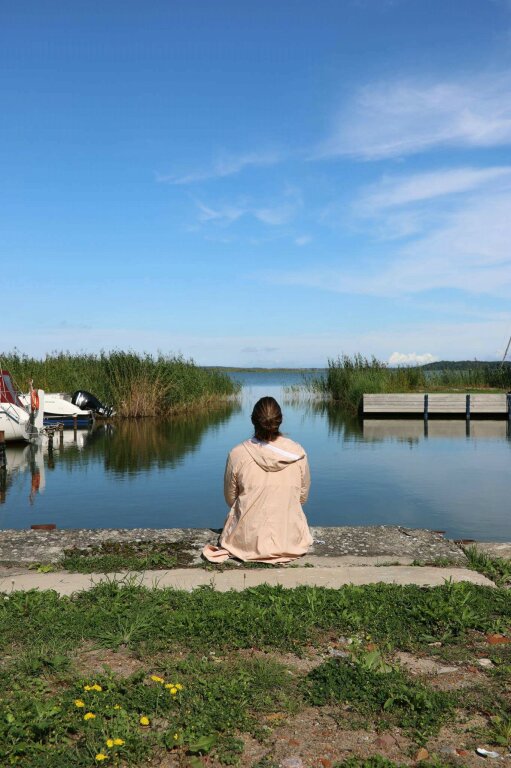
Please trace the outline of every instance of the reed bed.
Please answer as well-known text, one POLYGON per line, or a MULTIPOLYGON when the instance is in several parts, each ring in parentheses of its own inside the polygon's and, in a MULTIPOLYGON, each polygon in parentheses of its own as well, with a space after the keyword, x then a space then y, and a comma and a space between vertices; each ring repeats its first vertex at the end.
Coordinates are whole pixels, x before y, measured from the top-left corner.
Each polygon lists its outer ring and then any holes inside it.
POLYGON ((507 390, 511 387, 511 366, 488 365, 462 370, 451 369, 441 370, 428 370, 422 367, 405 367, 391 368, 385 363, 373 357, 367 358, 359 354, 353 356, 345 355, 329 360, 326 374, 311 380, 308 385, 310 391, 325 395, 342 405, 347 411, 356 412, 360 408, 363 394, 415 392, 419 391, 472 390, 498 389, 507 390))
POLYGON ((14 379, 23 391, 27 391, 29 379, 33 379, 34 385, 47 391, 71 393, 79 389, 90 391, 105 403, 113 406, 120 417, 131 417, 164 416, 181 411, 211 404, 237 393, 239 387, 227 374, 213 369, 204 369, 183 357, 119 351, 102 352, 98 354, 72 354, 68 352, 53 353, 42 359, 37 359, 15 352, 0 355, 0 361, 3 368, 10 371, 14 379))

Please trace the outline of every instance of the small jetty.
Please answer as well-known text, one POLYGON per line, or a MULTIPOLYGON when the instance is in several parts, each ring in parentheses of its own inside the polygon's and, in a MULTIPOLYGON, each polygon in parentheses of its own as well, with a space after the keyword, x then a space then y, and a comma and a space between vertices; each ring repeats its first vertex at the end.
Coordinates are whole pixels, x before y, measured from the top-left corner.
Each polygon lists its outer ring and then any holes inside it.
POLYGON ((468 420, 476 418, 506 419, 511 422, 511 393, 472 394, 458 393, 413 393, 399 394, 364 394, 362 408, 364 418, 368 417, 372 418, 399 417, 422 418, 427 421, 429 417, 444 418, 464 418, 468 420))

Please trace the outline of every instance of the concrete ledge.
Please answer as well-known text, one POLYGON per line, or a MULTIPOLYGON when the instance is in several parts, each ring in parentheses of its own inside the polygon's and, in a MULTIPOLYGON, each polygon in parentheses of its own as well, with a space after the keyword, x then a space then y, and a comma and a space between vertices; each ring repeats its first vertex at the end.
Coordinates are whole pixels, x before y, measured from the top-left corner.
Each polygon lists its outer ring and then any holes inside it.
MULTIPOLYGON (((466 566, 466 558, 460 547, 437 532, 423 529, 410 529, 398 525, 368 526, 311 527, 314 543, 307 556, 308 562, 324 565, 332 558, 348 558, 345 565, 357 559, 366 558, 366 564, 391 563, 397 562, 409 564, 415 561, 426 563, 447 562, 466 566)), ((131 543, 177 544, 182 552, 189 555, 190 566, 201 562, 200 552, 206 543, 215 543, 219 532, 212 529, 178 529, 67 529, 50 531, 10 530, 0 531, 0 564, 22 566, 32 563, 57 563, 62 557, 65 550, 72 549, 86 550, 100 547, 107 542, 121 546, 131 543)))
POLYGON ((238 591, 263 584, 291 588, 302 585, 337 588, 350 584, 357 585, 384 583, 403 585, 413 584, 424 587, 440 586, 447 580, 458 582, 463 581, 495 588, 495 584, 479 573, 463 568, 415 567, 411 566, 367 566, 362 568, 343 566, 334 568, 275 567, 270 569, 229 569, 225 571, 210 571, 199 569, 180 569, 110 574, 75 574, 60 572, 44 574, 32 572, 0 578, 0 592, 25 591, 33 589, 54 590, 61 595, 70 595, 76 592, 90 589, 96 585, 106 581, 133 582, 151 588, 170 588, 189 591, 205 585, 221 592, 233 590, 238 591))
POLYGON ((511 559, 511 542, 475 542, 471 544, 467 546, 474 546, 477 551, 495 558, 511 559))

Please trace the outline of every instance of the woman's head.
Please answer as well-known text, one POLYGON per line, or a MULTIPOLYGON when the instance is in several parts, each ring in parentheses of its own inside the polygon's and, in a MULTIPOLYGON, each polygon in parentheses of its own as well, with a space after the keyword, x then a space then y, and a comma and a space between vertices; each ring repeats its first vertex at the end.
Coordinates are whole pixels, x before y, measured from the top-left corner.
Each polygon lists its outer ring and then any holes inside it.
POLYGON ((260 440, 267 442, 274 440, 280 435, 280 426, 282 422, 282 412, 278 402, 272 397, 268 396, 260 399, 255 405, 252 412, 251 419, 254 429, 255 437, 260 440))

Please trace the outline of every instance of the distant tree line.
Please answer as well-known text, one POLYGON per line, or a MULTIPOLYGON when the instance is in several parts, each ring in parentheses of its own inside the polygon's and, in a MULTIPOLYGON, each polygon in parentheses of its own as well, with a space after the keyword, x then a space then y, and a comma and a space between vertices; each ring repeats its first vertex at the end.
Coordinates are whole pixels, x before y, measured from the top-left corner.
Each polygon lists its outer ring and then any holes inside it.
MULTIPOLYGON (((441 361, 429 363, 420 366, 423 370, 428 371, 457 370, 492 369, 497 369, 502 366, 502 362, 498 361, 463 360, 465 361, 441 361)), ((503 365, 511 367, 511 361, 505 361, 503 365)))

